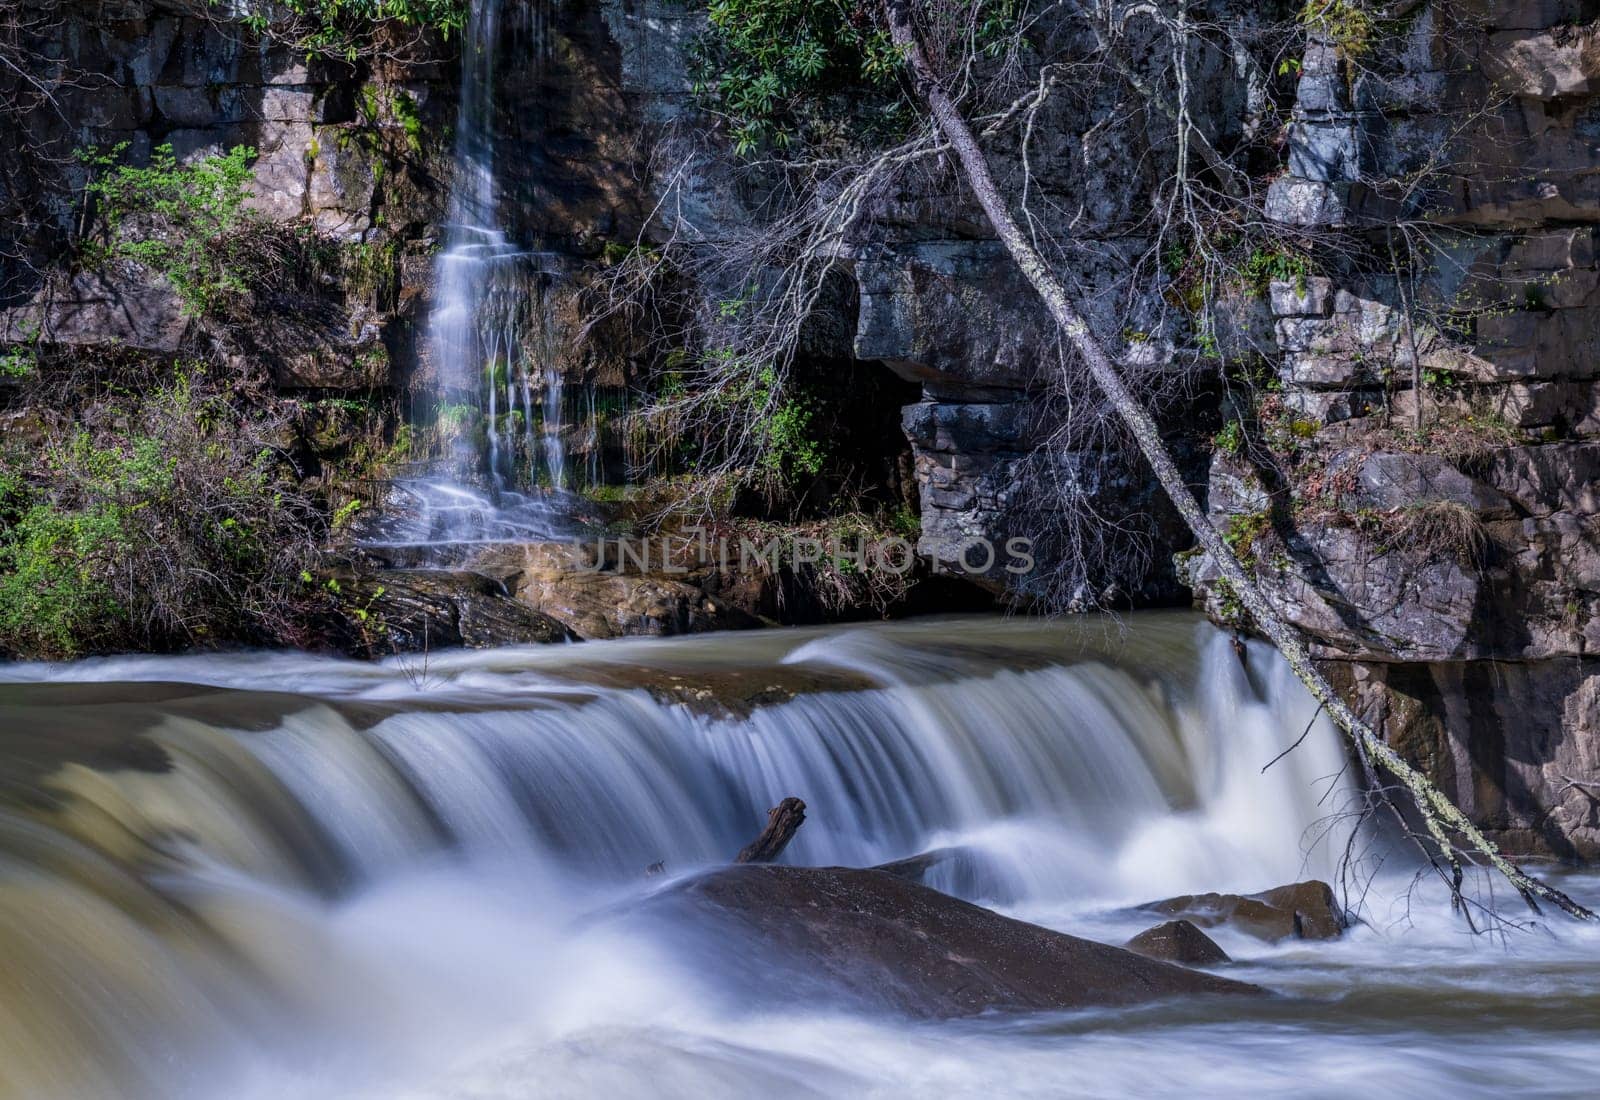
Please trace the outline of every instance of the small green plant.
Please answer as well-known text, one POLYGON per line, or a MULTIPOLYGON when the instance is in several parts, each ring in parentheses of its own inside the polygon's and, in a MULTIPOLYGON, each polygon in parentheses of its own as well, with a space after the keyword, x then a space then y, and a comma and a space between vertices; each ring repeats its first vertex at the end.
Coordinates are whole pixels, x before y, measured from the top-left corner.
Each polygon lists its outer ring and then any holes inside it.
POLYGON ((773 366, 760 367, 753 378, 722 396, 721 401, 728 416, 748 419, 757 441, 758 461, 761 471, 781 484, 787 485, 800 477, 815 477, 822 469, 827 448, 810 433, 815 412, 806 393, 786 392, 773 366))
POLYGON ((1248 609, 1232 584, 1226 577, 1217 577, 1212 583, 1215 611, 1222 624, 1234 629, 1242 629, 1248 626, 1250 617, 1248 609))
POLYGON ((254 149, 239 145, 226 154, 203 157, 186 164, 179 162, 170 143, 156 147, 147 166, 118 163, 128 148, 125 142, 108 151, 80 150, 79 157, 97 173, 85 190, 96 202, 109 236, 104 258, 123 258, 141 263, 167 277, 190 315, 206 315, 245 298, 263 256, 245 232, 253 217, 246 207, 254 149))
POLYGON ((394 92, 391 101, 391 108, 394 116, 399 123, 406 138, 407 146, 413 154, 420 154, 423 150, 423 122, 418 104, 415 98, 403 90, 394 92))
POLYGON ((799 476, 814 476, 821 472, 825 452, 822 444, 810 434, 813 410, 799 400, 784 400, 758 429, 766 438, 767 445, 762 460, 766 469, 787 479, 799 476))
POLYGON ((37 369, 37 360, 31 348, 14 347, 0 354, 0 378, 21 378, 30 376, 37 369))
POLYGON ((1327 38, 1347 61, 1361 60, 1373 47, 1377 19, 1356 0, 1308 0, 1300 13, 1299 20, 1309 33, 1327 38))
POLYGON ((1242 453, 1245 443, 1243 425, 1238 419, 1228 421, 1225 425, 1213 438, 1214 447, 1230 455, 1237 456, 1242 453))
POLYGON ((1310 261, 1303 255, 1283 249, 1254 249, 1242 266, 1241 271, 1248 293, 1258 297, 1266 295, 1273 281, 1293 281, 1297 294, 1305 294, 1308 278, 1312 273, 1310 261))
POLYGON ((330 521, 331 527, 335 530, 340 530, 347 526, 363 508, 363 502, 358 499, 352 499, 335 510, 330 521))
POLYGON ((1239 561, 1248 567, 1254 561, 1256 545, 1261 538, 1272 531, 1271 515, 1266 509, 1254 512, 1231 516, 1223 533, 1223 540, 1239 561))
POLYGON ((316 408, 323 410, 334 411, 349 415, 359 415, 369 410, 369 405, 362 401, 350 398, 334 397, 318 398, 314 403, 316 408))
POLYGON ((23 340, 0 353, 0 378, 22 379, 33 375, 38 367, 37 347, 41 333, 36 326, 25 326, 23 340))

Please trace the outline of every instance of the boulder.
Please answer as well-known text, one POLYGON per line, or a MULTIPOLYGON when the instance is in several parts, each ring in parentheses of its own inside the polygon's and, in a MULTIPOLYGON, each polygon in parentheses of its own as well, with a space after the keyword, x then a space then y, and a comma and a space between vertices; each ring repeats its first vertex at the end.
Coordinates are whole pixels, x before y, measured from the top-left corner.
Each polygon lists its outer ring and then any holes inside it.
POLYGON ((1249 895, 1211 893, 1173 897, 1141 906, 1141 910, 1181 918, 1201 928, 1226 925, 1271 943, 1291 938, 1320 940, 1339 938, 1347 924, 1329 884, 1318 880, 1310 880, 1249 895))
POLYGON ((466 569, 399 569, 368 572, 341 581, 345 606, 364 614, 356 614, 357 625, 366 629, 368 646, 378 651, 420 651, 465 646, 474 648, 513 644, 538 644, 572 640, 572 633, 556 620, 511 599, 499 582, 466 569))
POLYGON ((183 348, 192 323, 176 294, 166 280, 134 264, 115 264, 102 271, 81 271, 64 283, 49 282, 26 303, 0 310, 0 344, 44 344, 79 349, 95 348, 138 351, 164 355, 176 354, 183 348))
MULTIPOLYGON (((473 562, 473 568, 504 579, 507 589, 518 601, 562 623, 579 637, 593 639, 637 635, 674 635, 726 629, 744 629, 762 625, 758 617, 745 608, 752 602, 722 590, 722 578, 713 567, 668 567, 656 557, 648 571, 615 560, 600 569, 590 554, 592 546, 558 542, 507 543, 487 550, 473 562)), ((646 544, 658 551, 661 542, 646 544)))
POLYGON ((1126 949, 1141 955, 1189 966, 1211 966, 1231 961, 1229 956, 1212 940, 1189 920, 1181 919, 1163 923, 1138 934, 1127 942, 1126 949))
POLYGON ((804 998, 847 1007, 885 1009, 923 1018, 965 1017, 992 1010, 1055 1010, 1139 1004, 1178 995, 1262 995, 1260 987, 1192 970, 1015 920, 878 870, 744 865, 723 869, 668 887, 633 912, 658 930, 664 920, 689 931, 696 959, 715 972, 720 983, 743 988, 756 997, 804 998))

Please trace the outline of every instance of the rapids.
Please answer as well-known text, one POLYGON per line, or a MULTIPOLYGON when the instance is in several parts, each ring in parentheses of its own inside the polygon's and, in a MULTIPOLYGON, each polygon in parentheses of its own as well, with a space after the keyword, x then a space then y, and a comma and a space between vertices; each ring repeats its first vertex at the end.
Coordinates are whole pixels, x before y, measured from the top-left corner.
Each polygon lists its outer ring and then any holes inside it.
MULTIPOLYGON (((1355 836, 1377 877, 1356 901, 1366 922, 1339 943, 1266 945, 1219 933, 1235 975, 1289 995, 1260 1003, 1184 1005, 930 1025, 809 1010, 757 1011, 675 950, 670 928, 642 935, 595 916, 661 885, 644 870, 660 861, 669 879, 730 857, 783 795, 801 795, 810 809, 786 863, 870 865, 953 844, 970 853, 937 887, 1033 921, 1114 943, 1155 922, 1124 906, 1188 890, 1254 890, 1310 876, 1336 878, 1354 797, 1340 743, 1271 651, 1254 645, 1243 665, 1224 636, 1188 613, 1143 613, 1118 624, 972 618, 440 654, 375 664, 266 653, 0 666, 0 1095, 26 1097, 418 1097, 860 1095, 1014 1096, 1563 1094, 1594 1073, 1600 1012, 1600 940, 1593 930, 1556 924, 1507 938, 1472 938, 1382 837, 1355 836), (1309 726, 1304 743, 1262 773, 1309 726)), ((1600 883, 1574 874, 1564 885, 1585 900, 1600 897, 1600 883)))

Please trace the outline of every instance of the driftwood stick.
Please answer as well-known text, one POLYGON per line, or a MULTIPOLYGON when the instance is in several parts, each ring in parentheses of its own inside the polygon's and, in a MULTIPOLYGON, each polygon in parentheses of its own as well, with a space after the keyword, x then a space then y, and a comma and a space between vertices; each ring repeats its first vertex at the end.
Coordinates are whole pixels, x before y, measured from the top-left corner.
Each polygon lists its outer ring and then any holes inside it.
POLYGON ((767 824, 757 838, 739 852, 734 859, 734 863, 766 863, 777 860, 805 819, 805 803, 797 797, 787 797, 769 811, 767 824))

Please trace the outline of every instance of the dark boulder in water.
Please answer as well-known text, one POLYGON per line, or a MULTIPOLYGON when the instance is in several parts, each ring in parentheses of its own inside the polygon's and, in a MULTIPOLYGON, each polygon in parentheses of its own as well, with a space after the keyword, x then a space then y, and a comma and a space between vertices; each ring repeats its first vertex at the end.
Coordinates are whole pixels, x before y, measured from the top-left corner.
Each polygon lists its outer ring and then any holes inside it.
POLYGON ((1230 962, 1230 958, 1215 942, 1190 921, 1181 919, 1166 922, 1140 933, 1129 940, 1125 946, 1129 950, 1146 957, 1168 961, 1187 966, 1207 966, 1230 962))
POLYGON ((1211 893, 1170 898, 1140 906, 1142 910, 1185 919, 1204 929, 1225 924, 1263 940, 1275 942, 1290 938, 1321 940, 1339 938, 1346 926, 1346 920, 1330 886, 1320 880, 1310 880, 1249 895, 1211 893))
POLYGON ((1009 918, 897 876, 874 870, 743 865, 711 872, 656 894, 635 915, 687 927, 699 949, 695 962, 758 997, 829 1002, 851 1007, 887 1009, 925 1018, 965 1017, 991 1010, 1056 1010, 1137 1004, 1169 997, 1201 994, 1260 995, 1259 987, 1174 965, 1009 918))
POLYGON ((367 647, 383 651, 416 652, 462 646, 480 648, 514 644, 543 644, 573 640, 574 634, 561 622, 511 598, 499 581, 467 569, 384 569, 347 577, 342 583, 346 600, 363 612, 362 623, 382 624, 382 630, 367 647))

